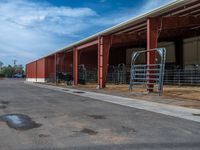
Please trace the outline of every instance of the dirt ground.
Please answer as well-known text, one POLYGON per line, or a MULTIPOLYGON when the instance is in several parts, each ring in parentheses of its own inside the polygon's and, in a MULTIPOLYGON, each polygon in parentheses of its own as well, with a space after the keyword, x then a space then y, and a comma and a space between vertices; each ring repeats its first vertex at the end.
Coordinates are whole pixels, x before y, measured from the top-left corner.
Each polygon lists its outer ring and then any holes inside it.
POLYGON ((143 89, 134 89, 130 92, 128 87, 130 86, 128 85, 123 85, 107 84, 106 88, 101 90, 97 89, 97 84, 89 84, 85 85, 80 85, 77 87, 71 87, 74 88, 78 88, 84 90, 96 92, 98 92, 110 94, 121 96, 134 98, 156 102, 168 104, 173 105, 183 106, 185 107, 196 108, 200 109, 200 87, 190 86, 175 86, 165 85, 164 87, 164 91, 162 95, 163 96, 158 96, 158 94, 149 94, 143 89))
POLYGON ((163 93, 160 97, 158 94, 148 94, 148 92, 143 89, 135 88, 131 91, 129 91, 129 85, 127 84, 123 84, 119 85, 113 84, 108 83, 104 89, 98 89, 97 87, 97 83, 87 83, 86 85, 70 86, 66 86, 66 84, 59 84, 56 86, 61 86, 63 87, 79 89, 89 91, 115 95, 120 96, 134 98, 138 99, 143 100, 161 103, 172 105, 182 106, 184 107, 195 108, 200 109, 200 87, 196 86, 179 86, 169 85, 165 85, 163 89, 163 93))

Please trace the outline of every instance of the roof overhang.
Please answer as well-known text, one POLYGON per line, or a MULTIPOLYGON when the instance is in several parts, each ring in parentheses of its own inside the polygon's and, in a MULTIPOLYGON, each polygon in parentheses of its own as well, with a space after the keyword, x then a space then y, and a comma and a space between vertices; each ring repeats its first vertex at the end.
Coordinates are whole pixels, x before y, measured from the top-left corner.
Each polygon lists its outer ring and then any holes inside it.
MULTIPOLYGON (((146 22, 147 19, 152 17, 167 16, 175 15, 183 11, 183 9, 187 10, 190 6, 191 8, 195 5, 196 7, 196 2, 199 6, 200 4, 199 0, 176 0, 174 1, 169 3, 163 6, 157 8, 141 15, 135 17, 127 21, 121 23, 112 27, 97 33, 84 39, 71 44, 67 46, 57 50, 41 58, 47 57, 55 54, 56 53, 60 53, 64 51, 72 51, 74 47, 79 46, 82 44, 98 39, 99 36, 103 36, 115 34, 134 26, 138 25, 142 26, 141 24, 146 22)), ((182 15, 184 15, 183 13, 182 15)))

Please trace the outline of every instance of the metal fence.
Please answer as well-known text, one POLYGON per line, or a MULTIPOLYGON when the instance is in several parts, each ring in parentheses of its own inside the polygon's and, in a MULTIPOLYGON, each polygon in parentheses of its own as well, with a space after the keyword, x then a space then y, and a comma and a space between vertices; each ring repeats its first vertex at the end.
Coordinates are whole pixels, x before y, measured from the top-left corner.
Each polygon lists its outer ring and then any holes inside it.
POLYGON ((98 71, 98 70, 96 66, 92 66, 81 64, 78 69, 79 69, 78 73, 79 73, 78 79, 80 84, 86 84, 87 82, 96 83, 97 81, 98 75, 97 77, 98 71))
POLYGON ((111 83, 120 84, 128 84, 130 80, 130 66, 126 66, 125 64, 120 64, 116 66, 113 66, 115 65, 109 66, 108 71, 107 78, 107 82, 111 83))
POLYGON ((165 70, 164 82, 165 84, 174 85, 200 85, 200 69, 174 69, 172 70, 165 70))
MULTIPOLYGON (((200 86, 200 69, 166 69, 164 75, 164 81, 163 81, 165 85, 194 85, 200 86)), ((126 71, 122 72, 117 70, 117 66, 111 66, 116 69, 114 70, 115 69, 111 70, 111 69, 108 71, 107 82, 111 83, 120 84, 128 84, 130 80, 130 67, 128 66, 126 66, 126 71), (123 79, 124 80, 119 80, 119 79, 123 79)))
MULTIPOLYGON (((164 84, 167 85, 193 85, 200 86, 200 68, 194 69, 196 68, 192 69, 166 69, 164 75, 164 84)), ((107 81, 108 83, 121 84, 129 84, 130 78, 130 66, 128 66, 124 64, 118 64, 120 65, 113 66, 109 66, 108 71, 107 77, 107 81)), ((98 72, 97 67, 88 66, 84 66, 80 67, 79 65, 79 81, 82 80, 82 83, 86 84, 87 82, 96 83, 98 78, 98 72)), ((67 81, 64 78, 68 76, 63 76, 63 75, 67 74, 73 77, 73 72, 72 70, 63 74, 61 77, 58 72, 57 75, 57 82, 61 81, 62 80, 67 81)), ((54 73, 50 73, 48 77, 47 83, 48 82, 55 82, 55 75, 54 73)))

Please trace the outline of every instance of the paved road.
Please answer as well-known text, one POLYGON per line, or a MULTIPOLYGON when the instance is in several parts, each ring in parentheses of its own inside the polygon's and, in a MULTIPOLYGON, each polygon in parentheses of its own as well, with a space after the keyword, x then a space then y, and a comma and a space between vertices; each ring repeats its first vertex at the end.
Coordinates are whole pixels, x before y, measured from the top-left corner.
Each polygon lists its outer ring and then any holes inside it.
POLYGON ((35 87, 30 85, 24 84, 22 80, 0 80, 0 104, 7 107, 0 107, 0 115, 15 113, 27 115, 42 126, 30 130, 22 131, 13 129, 7 126, 5 122, 0 121, 0 149, 3 150, 113 150, 130 150, 134 149, 145 150, 167 150, 165 149, 174 150, 199 150, 200 146, 200 125, 199 123, 163 115, 142 110, 125 107, 88 98, 73 95, 57 91, 35 87), (5 103, 5 101, 10 103, 5 103))

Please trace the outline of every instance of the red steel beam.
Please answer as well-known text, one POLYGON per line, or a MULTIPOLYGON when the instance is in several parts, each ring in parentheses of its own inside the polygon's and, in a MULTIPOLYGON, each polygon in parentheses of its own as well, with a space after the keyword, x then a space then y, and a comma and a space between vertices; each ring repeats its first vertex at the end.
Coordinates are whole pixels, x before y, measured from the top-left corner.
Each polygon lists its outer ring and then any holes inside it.
MULTIPOLYGON (((158 24, 157 19, 156 19, 151 18, 147 19, 147 50, 153 49, 157 48, 158 44, 158 24)), ((151 52, 147 52, 147 65, 154 64, 155 64, 155 61, 156 55, 155 51, 149 51, 151 52)), ((153 78, 152 76, 148 76, 148 87, 151 88, 147 90, 150 92, 153 92, 153 81, 149 79, 153 78)), ((148 71, 148 74, 154 73, 152 71, 148 71)))
POLYGON ((180 12, 181 14, 183 9, 184 10, 186 10, 184 12, 188 10, 186 9, 190 9, 189 8, 199 4, 200 3, 199 0, 188 0, 188 2, 191 1, 193 2, 176 8, 174 9, 160 14, 158 17, 165 16, 170 16, 168 15, 173 16, 178 16, 180 12))
MULTIPOLYGON (((150 19, 155 21, 157 25, 157 28, 160 28, 160 30, 164 30, 177 29, 183 28, 194 27, 200 25, 200 18, 198 15, 197 17, 193 16, 187 16, 175 17, 171 16, 173 17, 166 17, 160 18, 162 17, 156 18, 152 18, 150 19)), ((112 44, 126 43, 127 42, 140 40, 138 39, 142 38, 142 36, 138 34, 143 31, 139 31, 137 32, 127 33, 123 33, 115 35, 112 36, 112 44)), ((145 31, 145 29, 142 30, 145 31)))
POLYGON ((37 61, 35 61, 35 65, 36 66, 35 69, 36 67, 35 71, 36 81, 37 83, 37 61))
POLYGON ((132 25, 128 27, 126 27, 117 31, 116 31, 111 34, 116 34, 124 32, 124 31, 129 29, 132 28, 133 28, 140 25, 145 23, 147 21, 144 21, 140 22, 136 24, 132 25))
POLYGON ((98 84, 100 89, 103 88, 105 88, 106 84, 106 80, 108 67, 109 56, 109 52, 111 45, 111 37, 109 36, 102 36, 98 38, 99 42, 98 47, 98 84))
MULTIPOLYGON (((176 16, 180 14, 179 13, 175 14, 172 14, 181 10, 183 10, 199 4, 200 3, 199 0, 195 1, 193 0, 194 2, 187 4, 183 6, 178 7, 172 10, 159 14, 157 17, 166 16, 170 16, 168 15, 172 16, 176 16)), ((123 32, 128 29, 129 30, 131 28, 145 23, 147 21, 142 21, 138 23, 122 29, 113 33, 113 34, 123 32)), ((188 10, 183 11, 185 12, 181 12, 181 15, 188 13, 188 10)), ((191 9, 190 9, 191 11, 193 10, 191 9)))
POLYGON ((200 8, 200 3, 194 6, 196 7, 192 8, 191 8, 180 13, 177 14, 180 16, 182 15, 187 16, 185 15, 190 15, 194 12, 199 10, 200 8))
POLYGON ((142 28, 146 27, 146 22, 145 22, 143 23, 142 23, 138 25, 133 26, 127 29, 117 33, 118 34, 124 33, 128 33, 139 30, 142 28))
POLYGON ((197 1, 191 0, 188 1, 193 1, 192 3, 187 4, 172 10, 169 12, 165 13, 159 16, 167 15, 176 16, 184 15, 188 13, 189 13, 188 10, 188 9, 192 11, 197 8, 193 8, 196 6, 200 3, 199 0, 195 0, 197 1))
POLYGON ((172 16, 168 17, 156 17, 150 18, 148 19, 155 20, 154 22, 156 22, 159 29, 162 30, 179 29, 184 28, 188 28, 198 26, 200 25, 200 16, 172 16))
POLYGON ((76 49, 79 50, 86 48, 91 46, 99 44, 98 43, 98 39, 81 45, 79 47, 78 45, 76 49))
POLYGON ((57 84, 57 53, 55 53, 54 56, 54 76, 55 84, 57 84))
MULTIPOLYGON (((194 2, 185 5, 183 6, 178 7, 172 10, 165 12, 161 13, 156 17, 166 16, 170 16, 168 15, 172 16, 176 16, 180 15, 178 16, 189 13, 187 9, 190 9, 191 12, 194 8, 190 8, 192 9, 189 8, 199 4, 200 2, 199 0, 193 1, 195 0, 191 0, 194 2), (186 10, 185 11, 178 13, 180 12, 177 12, 182 10, 186 10), (175 13, 177 14, 172 14, 175 13)), ((132 25, 128 27, 122 29, 113 33, 113 34, 123 32, 128 29, 129 30, 131 28, 145 23, 147 21, 142 21, 134 25, 132 25)))
MULTIPOLYGON (((152 18, 150 19, 155 21, 153 22, 156 22, 157 26, 160 30, 181 29, 191 27, 199 26, 200 24, 200 18, 198 15, 197 17, 193 16, 184 16, 180 17, 166 17, 160 18, 162 17, 156 18, 152 18)), ((144 34, 140 35, 142 32, 146 32, 144 28, 143 30, 136 32, 129 33, 125 33, 117 34, 112 36, 112 42, 113 46, 115 44, 125 43, 133 41, 138 41, 140 39, 144 39, 145 37, 141 36, 144 34)))
POLYGON ((143 32, 147 30, 146 26, 148 25, 145 26, 145 27, 132 31, 128 32, 130 34, 137 32, 143 32))
POLYGON ((112 45, 116 45, 126 43, 135 42, 140 41, 146 39, 146 31, 144 30, 145 31, 136 32, 130 33, 132 34, 125 33, 114 35, 113 34, 111 40, 112 44, 112 45))
POLYGON ((179 17, 169 17, 157 18, 157 22, 159 22, 159 28, 164 29, 162 30, 171 29, 184 28, 188 27, 192 27, 200 25, 200 16, 183 16, 179 17))
POLYGON ((78 85, 78 70, 79 56, 79 52, 76 47, 74 47, 73 52, 73 80, 74 80, 73 84, 74 86, 78 85))
POLYGON ((139 33, 127 34, 124 33, 124 34, 113 35, 112 38, 112 44, 125 43, 123 42, 138 40, 140 38, 138 34, 139 33))

